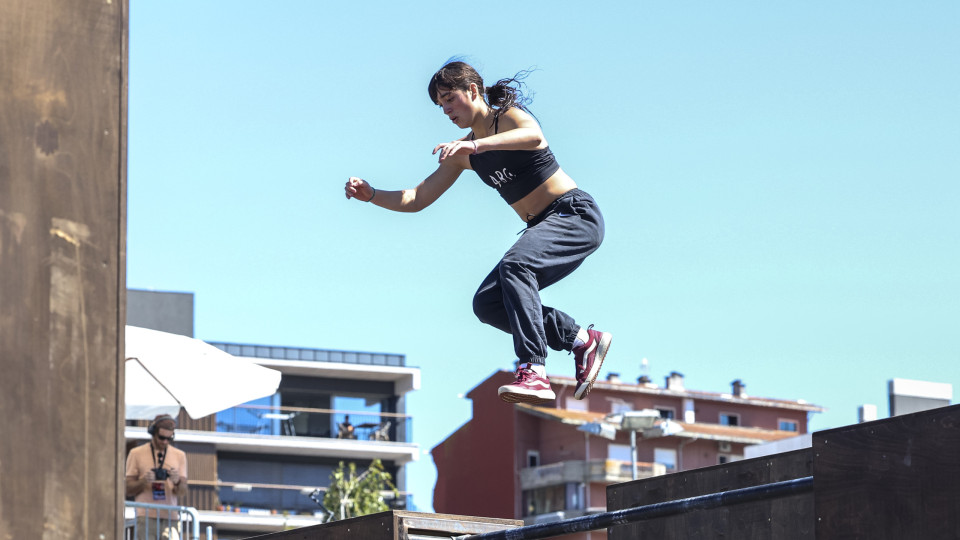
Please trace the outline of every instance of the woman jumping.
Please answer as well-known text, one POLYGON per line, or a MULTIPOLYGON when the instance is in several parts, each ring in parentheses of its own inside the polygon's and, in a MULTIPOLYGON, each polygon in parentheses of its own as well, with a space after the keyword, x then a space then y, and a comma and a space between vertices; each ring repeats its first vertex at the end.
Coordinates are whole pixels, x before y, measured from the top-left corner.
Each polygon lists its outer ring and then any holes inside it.
POLYGON ((429 96, 458 127, 472 130, 463 138, 437 145, 432 154, 439 154, 439 167, 415 188, 398 191, 377 190, 362 178, 350 177, 345 186, 345 197, 372 203, 388 210, 413 213, 429 206, 450 188, 464 170, 472 169, 510 205, 527 225, 522 235, 481 284, 473 300, 473 309, 479 320, 512 335, 518 362, 515 382, 499 387, 499 396, 506 402, 542 403, 555 400, 544 366, 548 348, 571 351, 575 357, 576 399, 583 399, 591 390, 611 342, 612 334, 579 326, 572 317, 559 310, 542 305, 539 291, 572 273, 599 246, 604 236, 604 221, 596 202, 561 170, 544 137, 539 124, 526 109, 520 87, 524 72, 486 88, 481 77, 470 65, 460 61, 448 63, 432 76, 428 88, 429 96))

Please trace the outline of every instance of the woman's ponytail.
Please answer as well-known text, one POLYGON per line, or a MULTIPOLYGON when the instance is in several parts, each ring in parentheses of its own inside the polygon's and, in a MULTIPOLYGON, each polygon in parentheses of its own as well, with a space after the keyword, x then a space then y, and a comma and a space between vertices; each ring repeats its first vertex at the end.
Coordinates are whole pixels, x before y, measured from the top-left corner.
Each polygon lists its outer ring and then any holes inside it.
POLYGON ((526 105, 532 100, 532 97, 525 96, 522 89, 525 85, 524 80, 530 73, 529 69, 518 73, 513 77, 499 80, 492 86, 486 87, 485 91, 488 102, 493 108, 504 111, 512 107, 516 107, 527 111, 526 105))

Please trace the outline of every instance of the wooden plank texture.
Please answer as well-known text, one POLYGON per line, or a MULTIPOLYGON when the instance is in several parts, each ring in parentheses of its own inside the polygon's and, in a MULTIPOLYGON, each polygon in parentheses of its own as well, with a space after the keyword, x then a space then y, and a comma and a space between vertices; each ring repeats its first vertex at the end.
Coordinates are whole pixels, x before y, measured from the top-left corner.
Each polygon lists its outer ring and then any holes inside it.
MULTIPOLYGON (((755 538, 808 539, 814 537, 814 507, 812 494, 804 494, 764 501, 698 511, 619 526, 608 530, 609 540, 623 540, 641 538, 755 538)), ((607 509, 612 511, 788 480, 811 476, 813 472, 813 458, 811 450, 800 450, 787 453, 665 475, 609 486, 607 490, 607 509)))
POLYGON ((523 524, 522 520, 514 520, 413 512, 394 510, 330 523, 253 537, 257 540, 349 540, 357 539, 372 540, 407 540, 409 535, 428 536, 435 536, 439 539, 468 534, 476 534, 518 527, 523 524))
POLYGON ((122 436, 122 363, 124 295, 126 84, 126 34, 127 0, 3 0, 0 4, 0 294, 0 407, 4 415, 0 454, 0 539, 118 538, 121 524, 123 443, 122 436))
POLYGON ((814 433, 813 437, 815 505, 818 539, 952 539, 960 538, 960 405, 814 433))
POLYGON ((186 452, 189 475, 189 486, 187 494, 180 501, 180 505, 193 507, 201 511, 218 511, 220 506, 219 491, 215 485, 209 485, 204 483, 215 484, 218 477, 217 453, 214 445, 197 443, 176 443, 176 447, 186 452))

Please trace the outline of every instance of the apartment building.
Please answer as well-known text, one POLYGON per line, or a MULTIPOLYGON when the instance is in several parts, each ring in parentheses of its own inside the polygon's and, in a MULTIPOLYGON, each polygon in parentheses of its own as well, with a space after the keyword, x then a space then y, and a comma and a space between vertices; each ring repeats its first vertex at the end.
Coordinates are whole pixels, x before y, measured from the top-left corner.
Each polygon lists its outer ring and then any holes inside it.
MULTIPOLYGON (((231 540, 320 523, 326 514, 316 500, 322 501, 323 491, 340 462, 353 462, 361 472, 376 458, 393 477, 401 496, 388 503, 400 510, 411 504, 407 493, 405 465, 419 457, 419 447, 412 442, 412 417, 406 413, 406 395, 420 387, 420 369, 407 366, 405 355, 214 342, 208 342, 230 354, 283 373, 276 394, 197 420, 180 411, 175 446, 188 453, 190 490, 180 503, 198 509, 201 527, 213 526, 218 540, 231 540)), ((132 324, 192 334, 192 294, 131 291, 128 320, 132 324), (189 312, 190 322, 184 325, 184 316, 189 312)), ((128 421, 125 431, 128 449, 150 440, 143 421, 128 421)))
MULTIPOLYGON (((741 459, 747 446, 806 434, 809 414, 824 410, 820 407, 798 400, 764 398, 747 395, 743 382, 734 380, 729 394, 685 389, 682 374, 672 373, 660 387, 643 376, 636 384, 621 381, 615 373, 597 382, 585 401, 572 398, 576 383, 574 378, 550 376, 558 399, 551 405, 507 404, 498 399, 497 387, 513 380, 513 373, 499 370, 466 394, 473 402, 473 418, 431 450, 438 473, 433 502, 436 512, 522 519, 528 524, 560 520, 603 511, 606 505, 606 486, 633 479, 632 451, 635 446, 637 477, 642 478, 713 465, 741 459), (618 414, 647 409, 659 412, 653 426, 635 434, 636 444, 632 446, 630 432, 613 426, 618 414), (602 431, 611 438, 594 435, 602 431)), ((569 536, 573 539, 601 540, 607 536, 602 530, 569 536)))

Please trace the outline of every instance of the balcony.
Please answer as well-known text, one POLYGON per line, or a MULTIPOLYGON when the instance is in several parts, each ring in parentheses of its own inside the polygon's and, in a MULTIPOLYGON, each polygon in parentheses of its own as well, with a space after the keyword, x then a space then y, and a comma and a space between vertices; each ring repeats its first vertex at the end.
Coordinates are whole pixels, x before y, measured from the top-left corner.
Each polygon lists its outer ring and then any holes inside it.
POLYGON ((411 437, 412 419, 410 415, 398 413, 296 407, 278 407, 266 405, 242 405, 218 413, 216 417, 216 432, 257 435, 310 437, 387 442, 409 442, 411 437))
MULTIPOLYGON (((326 488, 302 485, 282 485, 251 483, 225 482, 205 482, 206 485, 216 485, 219 493, 219 503, 215 508, 201 511, 201 520, 205 523, 215 524, 226 529, 239 528, 249 532, 263 533, 284 530, 289 528, 302 527, 323 523, 329 516, 317 502, 323 500, 326 488)), ((380 494, 391 509, 404 510, 409 492, 398 492, 399 498, 391 491, 385 491, 380 494)))
MULTIPOLYGON (((322 456, 334 459, 379 460, 401 464, 417 460, 419 456, 418 446, 412 442, 412 417, 407 414, 357 410, 286 407, 263 405, 241 405, 200 420, 192 420, 183 415, 177 433, 177 442, 212 445, 215 450, 257 454, 297 456, 322 456)), ((144 421, 138 421, 126 426, 127 440, 149 440, 144 421)))
MULTIPOLYGON (((522 469, 520 475, 521 490, 531 490, 549 486, 570 483, 597 483, 608 484, 632 481, 632 470, 631 463, 617 460, 606 459, 590 460, 567 461, 522 469)), ((663 464, 638 462, 638 478, 646 478, 666 474, 666 468, 663 464)))

